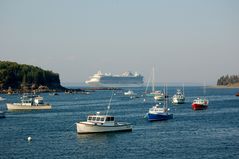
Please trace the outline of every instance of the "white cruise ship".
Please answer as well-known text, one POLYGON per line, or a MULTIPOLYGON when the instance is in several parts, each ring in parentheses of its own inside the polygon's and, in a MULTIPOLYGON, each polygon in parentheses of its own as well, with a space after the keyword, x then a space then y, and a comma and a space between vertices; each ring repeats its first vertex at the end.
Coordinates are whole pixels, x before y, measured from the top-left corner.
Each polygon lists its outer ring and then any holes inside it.
POLYGON ((137 73, 126 72, 121 75, 113 75, 109 73, 110 74, 104 73, 106 74, 102 74, 101 71, 98 71, 97 73, 90 77, 90 79, 84 82, 87 84, 94 87, 138 87, 143 86, 143 76, 137 73))

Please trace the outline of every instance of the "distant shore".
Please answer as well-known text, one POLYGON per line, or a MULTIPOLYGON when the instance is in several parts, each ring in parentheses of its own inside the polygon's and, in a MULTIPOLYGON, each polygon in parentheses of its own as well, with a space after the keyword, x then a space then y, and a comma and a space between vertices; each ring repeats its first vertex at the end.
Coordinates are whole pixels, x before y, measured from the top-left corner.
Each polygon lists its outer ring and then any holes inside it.
POLYGON ((206 87, 211 88, 222 89, 220 88, 230 89, 239 88, 239 85, 225 85, 227 86, 219 85, 211 85, 206 87))

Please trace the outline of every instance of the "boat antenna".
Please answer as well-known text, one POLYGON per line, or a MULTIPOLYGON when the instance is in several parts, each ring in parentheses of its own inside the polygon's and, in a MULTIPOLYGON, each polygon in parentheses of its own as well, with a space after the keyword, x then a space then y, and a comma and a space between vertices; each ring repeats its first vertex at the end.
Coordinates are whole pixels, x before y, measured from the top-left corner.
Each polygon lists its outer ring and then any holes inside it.
POLYGON ((106 114, 107 116, 110 108, 110 107, 112 99, 114 92, 112 91, 111 97, 109 101, 109 103, 107 107, 107 111, 106 114))

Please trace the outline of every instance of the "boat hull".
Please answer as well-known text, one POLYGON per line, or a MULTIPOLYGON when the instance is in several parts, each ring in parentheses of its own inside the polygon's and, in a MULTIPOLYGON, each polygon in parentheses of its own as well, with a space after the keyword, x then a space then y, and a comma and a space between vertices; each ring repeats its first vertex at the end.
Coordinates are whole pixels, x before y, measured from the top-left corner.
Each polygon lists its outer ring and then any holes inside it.
POLYGON ((96 133, 100 133, 113 132, 128 131, 132 131, 132 125, 130 124, 118 124, 114 126, 108 126, 93 124, 80 123, 82 122, 78 123, 76 123, 77 131, 78 134, 96 133))
POLYGON ((17 104, 7 103, 7 108, 9 111, 18 110, 48 110, 52 108, 52 106, 50 105, 44 104, 46 105, 38 105, 34 106, 30 105, 25 105, 17 104))
POLYGON ((154 95, 154 99, 157 101, 162 101, 166 98, 163 96, 156 95, 155 97, 154 95))
POLYGON ((175 104, 184 104, 185 103, 185 99, 183 99, 173 98, 172 103, 175 104))
POLYGON ((100 87, 113 88, 117 88, 132 87, 141 87, 144 85, 140 83, 141 84, 129 84, 131 83, 127 84, 122 84, 124 83, 120 84, 112 84, 114 83, 110 84, 103 83, 97 82, 90 82, 92 83, 87 83, 89 86, 94 87, 100 87))
POLYGON ((207 105, 199 104, 194 104, 196 103, 192 104, 192 109, 195 110, 203 110, 208 108, 208 106, 207 105))
POLYGON ((166 120, 173 119, 173 114, 154 114, 148 113, 147 116, 149 121, 161 121, 166 120))

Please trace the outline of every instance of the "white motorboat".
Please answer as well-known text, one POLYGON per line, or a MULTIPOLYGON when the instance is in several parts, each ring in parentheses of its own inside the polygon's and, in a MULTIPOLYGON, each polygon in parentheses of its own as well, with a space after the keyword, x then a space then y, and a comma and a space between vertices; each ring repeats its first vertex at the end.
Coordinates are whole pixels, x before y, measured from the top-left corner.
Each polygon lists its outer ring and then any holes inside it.
POLYGON ((132 126, 130 123, 122 122, 116 122, 114 116, 106 115, 100 115, 99 111, 96 115, 89 115, 86 121, 76 123, 77 129, 77 133, 81 134, 88 133, 97 133, 108 132, 125 131, 132 131, 132 126))
POLYGON ((43 97, 34 95, 32 94, 24 94, 21 98, 21 103, 7 103, 6 106, 7 104, 7 109, 10 110, 38 110, 51 109, 52 106, 49 104, 44 103, 43 101, 43 97))
POLYGON ((130 90, 126 92, 124 92, 125 97, 126 96, 134 96, 138 95, 131 90, 130 90))
POLYGON ((159 91, 156 92, 158 93, 154 95, 154 99, 158 101, 163 101, 165 98, 165 94, 163 92, 159 91))
POLYGON ((175 104, 183 104, 185 101, 185 97, 183 92, 179 89, 178 88, 176 93, 172 98, 172 103, 175 104))
POLYGON ((108 107, 106 114, 107 115, 101 115, 100 112, 98 112, 94 115, 89 115, 87 119, 87 121, 78 122, 76 123, 77 133, 81 134, 90 133, 98 133, 109 132, 128 131, 132 131, 132 124, 124 122, 116 122, 114 116, 108 114, 110 108, 110 104, 112 99, 113 93, 112 94, 108 107))
POLYGON ((6 100, 6 99, 0 96, 0 101, 2 101, 6 100))

